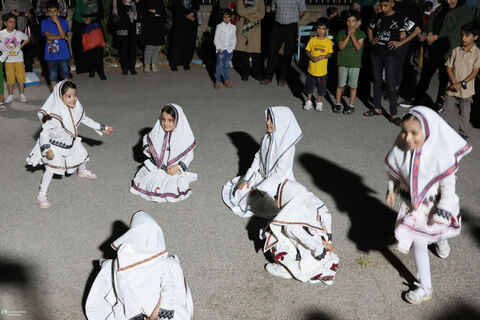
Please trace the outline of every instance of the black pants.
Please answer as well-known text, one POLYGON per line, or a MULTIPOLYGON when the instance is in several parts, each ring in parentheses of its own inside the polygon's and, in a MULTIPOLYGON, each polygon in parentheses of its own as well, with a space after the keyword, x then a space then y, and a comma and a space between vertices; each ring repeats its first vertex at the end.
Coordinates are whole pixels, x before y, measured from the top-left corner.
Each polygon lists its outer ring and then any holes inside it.
POLYGON ((448 75, 446 69, 445 62, 445 58, 442 56, 439 57, 434 55, 424 59, 420 77, 415 94, 415 99, 422 101, 422 98, 425 96, 430 84, 430 81, 438 68, 439 82, 439 86, 437 94, 436 101, 438 102, 442 100, 444 96, 446 91, 446 87, 448 83, 448 75))
POLYGON ((387 91, 389 99, 390 105, 390 115, 397 115, 397 101, 398 93, 397 95, 396 85, 398 81, 396 74, 397 69, 396 64, 396 59, 397 59, 395 55, 384 55, 386 56, 371 54, 372 73, 374 84, 374 107, 377 109, 381 109, 381 100, 383 92, 382 87, 382 81, 383 69, 385 69, 387 91))
POLYGON ((94 73, 95 71, 100 75, 104 75, 104 62, 103 64, 104 48, 102 47, 97 47, 90 50, 83 52, 83 58, 85 62, 86 60, 87 66, 87 67, 90 73, 94 73))
POLYGON ((172 28, 171 40, 172 40, 170 56, 170 64, 173 66, 183 65, 184 66, 189 66, 195 52, 196 47, 197 33, 198 29, 198 25, 196 20, 192 22, 184 17, 177 17, 172 28))
POLYGON ((274 22, 271 33, 269 45, 267 68, 265 75, 265 79, 272 80, 274 73, 275 73, 278 55, 278 51, 284 42, 284 55, 283 60, 281 63, 278 78, 280 80, 286 80, 288 75, 288 71, 291 64, 292 56, 296 45, 297 27, 297 23, 294 23, 283 25, 277 22, 274 22))
POLYGON ((240 69, 242 79, 247 79, 250 75, 254 78, 260 80, 262 76, 262 72, 261 55, 260 53, 250 53, 242 51, 236 51, 235 53, 238 58, 238 62, 240 69), (250 67, 250 63, 249 58, 252 57, 252 68, 250 67))
POLYGON ((129 30, 129 36, 117 36, 117 44, 119 53, 120 61, 121 66, 122 70, 130 70, 135 69, 136 59, 137 48, 136 43, 136 37, 135 33, 134 33, 129 30))

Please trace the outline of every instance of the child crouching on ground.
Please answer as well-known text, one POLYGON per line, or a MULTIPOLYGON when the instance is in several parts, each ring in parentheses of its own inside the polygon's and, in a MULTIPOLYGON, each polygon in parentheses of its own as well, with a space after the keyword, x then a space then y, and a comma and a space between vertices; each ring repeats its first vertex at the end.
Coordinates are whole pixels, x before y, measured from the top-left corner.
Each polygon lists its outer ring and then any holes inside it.
POLYGON ((231 82, 229 79, 229 71, 231 59, 232 59, 233 51, 236 45, 236 27, 230 23, 231 17, 231 13, 229 10, 225 10, 223 14, 223 22, 217 25, 215 33, 214 42, 216 49, 217 62, 216 65, 216 81, 214 87, 215 89, 219 89, 222 85, 221 78, 222 68, 223 70, 223 77, 225 86, 229 88, 232 86, 231 82))
POLYGON ((316 86, 317 88, 318 97, 315 110, 318 111, 322 111, 323 105, 321 101, 326 92, 328 58, 332 57, 333 50, 332 41, 327 37, 328 27, 328 19, 324 18, 319 18, 315 24, 316 35, 310 39, 306 47, 306 54, 309 59, 309 63, 304 90, 308 98, 303 108, 305 110, 311 110, 313 106, 312 101, 313 93, 316 86))

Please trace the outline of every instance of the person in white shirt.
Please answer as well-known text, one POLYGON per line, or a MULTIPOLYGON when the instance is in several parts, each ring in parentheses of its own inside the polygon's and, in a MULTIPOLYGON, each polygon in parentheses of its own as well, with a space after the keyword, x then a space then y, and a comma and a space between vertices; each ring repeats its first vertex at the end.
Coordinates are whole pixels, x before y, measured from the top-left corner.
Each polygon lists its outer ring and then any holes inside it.
POLYGON ((217 60, 216 69, 216 81, 214 87, 216 90, 222 86, 221 78, 222 68, 223 72, 224 83, 226 87, 230 88, 232 85, 229 79, 229 72, 230 64, 232 57, 236 44, 236 27, 230 23, 232 13, 228 10, 225 10, 223 14, 223 22, 217 25, 215 33, 214 42, 216 49, 217 60))

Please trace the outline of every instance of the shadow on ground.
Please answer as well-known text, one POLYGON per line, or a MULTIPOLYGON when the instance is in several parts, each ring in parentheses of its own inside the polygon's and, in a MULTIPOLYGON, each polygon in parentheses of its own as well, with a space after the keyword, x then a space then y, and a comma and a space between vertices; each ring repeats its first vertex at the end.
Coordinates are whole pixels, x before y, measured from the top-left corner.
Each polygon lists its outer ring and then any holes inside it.
POLYGON ((144 161, 146 157, 143 153, 143 136, 149 133, 152 129, 152 127, 146 127, 142 129, 138 132, 138 133, 140 137, 138 143, 134 146, 132 148, 133 159, 138 163, 142 164, 144 161))
POLYGON ((437 320, 476 320, 480 319, 480 313, 479 309, 472 306, 462 301, 451 301, 450 306, 446 308, 430 319, 437 320))
POLYGON ((239 159, 239 164, 238 170, 236 176, 244 175, 250 167, 253 161, 255 154, 260 148, 260 144, 249 134, 245 132, 235 131, 237 132, 231 132, 227 134, 231 141, 233 145, 237 148, 237 152, 239 159))

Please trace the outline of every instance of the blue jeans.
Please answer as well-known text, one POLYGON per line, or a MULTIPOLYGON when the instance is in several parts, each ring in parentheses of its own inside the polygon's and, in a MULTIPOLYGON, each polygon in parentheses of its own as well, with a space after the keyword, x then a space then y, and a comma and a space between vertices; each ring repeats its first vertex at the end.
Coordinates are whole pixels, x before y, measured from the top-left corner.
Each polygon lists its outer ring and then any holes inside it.
POLYGON ((57 82, 58 76, 58 72, 60 72, 61 79, 64 79, 69 78, 70 70, 69 61, 68 59, 66 60, 47 60, 47 64, 49 73, 49 80, 57 82))
POLYGON ((223 67, 223 71, 224 81, 230 80, 229 79, 229 74, 230 62, 232 58, 233 52, 233 50, 230 54, 228 51, 224 50, 221 52, 217 52, 216 76, 216 82, 221 82, 221 75, 222 69, 223 67))

